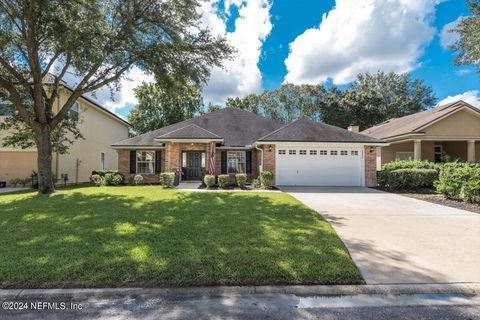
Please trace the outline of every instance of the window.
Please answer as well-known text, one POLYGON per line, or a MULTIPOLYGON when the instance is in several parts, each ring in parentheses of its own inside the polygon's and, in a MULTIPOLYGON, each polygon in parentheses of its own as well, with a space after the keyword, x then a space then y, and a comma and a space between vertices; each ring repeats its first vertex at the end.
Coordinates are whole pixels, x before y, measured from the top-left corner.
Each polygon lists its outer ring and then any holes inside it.
POLYGON ((327 155, 327 150, 320 150, 319 153, 321 155, 327 155))
POLYGON ((309 154, 310 152, 310 155, 317 155, 317 150, 310 150, 309 154))
POLYGON ((306 155, 307 154, 306 150, 300 150, 299 153, 301 155, 306 155))
POLYGON ((289 150, 289 155, 296 155, 296 150, 289 150))
POLYGON ((72 106, 70 110, 69 111, 69 117, 74 120, 77 121, 79 117, 80 108, 78 102, 75 102, 72 106))
POLYGON ((106 153, 102 152, 100 154, 100 166, 102 170, 105 170, 105 154, 106 153))
POLYGON ((414 156, 414 153, 412 152, 396 152, 396 160, 405 161, 409 160, 413 160, 414 156))
POLYGON ((279 150, 278 154, 279 152, 279 155, 285 155, 286 154, 286 150, 279 150))
POLYGON ((343 150, 339 153, 343 156, 344 156, 348 155, 348 151, 344 150, 343 150))
POLYGON ((331 150, 330 153, 330 155, 334 156, 338 155, 338 151, 334 150, 331 150))
POLYGON ((231 174, 236 173, 245 173, 246 171, 246 152, 244 151, 228 151, 227 154, 227 173, 231 174))
POLYGON ((358 151, 356 150, 352 150, 351 153, 352 156, 358 156, 358 151))
POLYGON ((154 173, 155 161, 155 151, 137 151, 137 173, 144 173, 142 174, 154 173))

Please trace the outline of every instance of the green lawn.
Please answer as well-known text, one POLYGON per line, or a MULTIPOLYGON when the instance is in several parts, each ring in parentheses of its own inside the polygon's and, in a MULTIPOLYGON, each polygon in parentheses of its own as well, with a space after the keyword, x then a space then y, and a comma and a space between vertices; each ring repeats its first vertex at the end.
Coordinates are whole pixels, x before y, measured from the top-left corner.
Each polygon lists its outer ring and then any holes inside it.
POLYGON ((140 187, 88 187, 64 189, 49 197, 29 192, 0 195, 0 287, 100 287, 283 284, 330 284, 363 283, 362 278, 344 246, 329 224, 316 213, 284 193, 248 193, 186 192, 162 189, 156 186, 140 187))

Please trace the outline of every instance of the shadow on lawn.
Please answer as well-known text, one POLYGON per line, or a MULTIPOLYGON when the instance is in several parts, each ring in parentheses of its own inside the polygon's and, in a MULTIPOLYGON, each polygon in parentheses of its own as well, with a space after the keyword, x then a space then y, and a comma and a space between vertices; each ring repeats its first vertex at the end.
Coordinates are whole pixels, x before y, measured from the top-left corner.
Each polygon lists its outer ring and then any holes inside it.
POLYGON ((73 191, 48 197, 35 196, 25 199, 0 203, 0 250, 0 287, 7 287, 180 286, 203 285, 304 284, 360 283, 361 279, 345 248, 329 225, 314 212, 284 195, 270 195, 234 193, 188 193, 157 189, 153 195, 135 196, 123 195, 114 188, 112 193, 89 193, 73 191))

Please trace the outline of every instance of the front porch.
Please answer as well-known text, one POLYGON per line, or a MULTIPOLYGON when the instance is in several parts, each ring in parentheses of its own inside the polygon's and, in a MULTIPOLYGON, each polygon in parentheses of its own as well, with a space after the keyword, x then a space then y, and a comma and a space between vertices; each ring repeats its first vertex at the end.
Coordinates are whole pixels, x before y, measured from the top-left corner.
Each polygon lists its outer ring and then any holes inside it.
POLYGON ((412 140, 397 142, 392 142, 390 146, 381 148, 379 163, 382 165, 389 162, 397 160, 425 160, 437 163, 449 160, 473 161, 480 161, 480 143, 475 140, 446 140, 440 141, 416 139, 412 140))

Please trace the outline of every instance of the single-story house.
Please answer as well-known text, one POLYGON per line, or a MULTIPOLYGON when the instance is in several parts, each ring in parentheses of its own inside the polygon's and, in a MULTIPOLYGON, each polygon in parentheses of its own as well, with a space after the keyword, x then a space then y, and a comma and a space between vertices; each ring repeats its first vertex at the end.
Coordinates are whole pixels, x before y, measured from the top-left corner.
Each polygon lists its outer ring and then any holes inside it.
POLYGON ((382 140, 308 119, 302 119, 286 124, 244 110, 233 108, 225 108, 220 110, 206 114, 115 143, 111 146, 118 151, 118 171, 128 177, 135 174, 142 174, 145 182, 158 182, 160 172, 181 172, 181 180, 201 180, 205 174, 227 174, 246 173, 250 178, 256 178, 262 170, 273 171, 276 185, 333 186, 376 186, 376 147, 385 145, 382 140))
POLYGON ((464 101, 457 101, 414 114, 398 118, 391 119, 361 132, 366 135, 388 142, 388 146, 381 147, 377 154, 377 164, 379 170, 381 165, 396 160, 427 160, 433 162, 443 162, 446 158, 453 159, 460 159, 466 161, 480 161, 480 110, 464 101))

